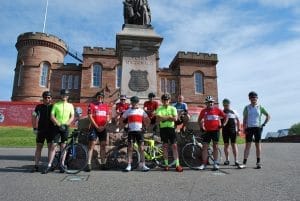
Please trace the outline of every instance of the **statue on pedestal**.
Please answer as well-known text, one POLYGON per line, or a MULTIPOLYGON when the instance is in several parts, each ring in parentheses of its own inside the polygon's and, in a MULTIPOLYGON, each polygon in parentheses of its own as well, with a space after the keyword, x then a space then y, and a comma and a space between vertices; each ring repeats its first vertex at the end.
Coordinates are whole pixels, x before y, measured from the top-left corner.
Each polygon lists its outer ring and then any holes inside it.
POLYGON ((149 6, 147 0, 125 0, 124 2, 123 0, 124 8, 124 23, 127 24, 146 25, 150 25, 151 21, 151 14, 149 6))

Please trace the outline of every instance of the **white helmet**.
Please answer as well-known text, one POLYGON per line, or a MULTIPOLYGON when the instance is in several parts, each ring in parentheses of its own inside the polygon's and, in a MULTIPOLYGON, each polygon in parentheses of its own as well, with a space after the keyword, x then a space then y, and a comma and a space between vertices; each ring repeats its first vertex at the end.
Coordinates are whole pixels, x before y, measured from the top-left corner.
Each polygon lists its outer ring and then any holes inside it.
POLYGON ((205 102, 214 102, 215 101, 213 97, 214 96, 207 96, 205 100, 205 102))

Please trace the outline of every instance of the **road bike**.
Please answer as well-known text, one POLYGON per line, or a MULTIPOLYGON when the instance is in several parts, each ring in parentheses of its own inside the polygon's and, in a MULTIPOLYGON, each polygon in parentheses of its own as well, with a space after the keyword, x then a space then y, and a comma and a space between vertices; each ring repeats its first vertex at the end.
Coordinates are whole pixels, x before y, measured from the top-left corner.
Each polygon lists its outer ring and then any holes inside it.
POLYGON ((80 131, 75 129, 68 138, 70 139, 68 143, 67 141, 66 147, 61 150, 57 149, 52 165, 52 169, 54 170, 55 169, 60 168, 65 172, 69 174, 76 174, 83 170, 86 167, 88 159, 88 154, 86 146, 80 143, 78 143, 78 136, 83 134, 80 131), (61 162, 64 161, 64 163, 61 162))
MULTIPOLYGON (((199 167, 202 163, 202 155, 203 145, 202 138, 196 137, 192 129, 187 129, 185 135, 190 136, 192 136, 192 140, 191 142, 184 145, 181 152, 182 158, 184 162, 189 168, 194 169, 198 169, 199 167)), ((207 150, 208 154, 208 159, 207 157, 208 164, 212 164, 214 163, 213 150, 210 144, 207 150)), ((216 161, 217 164, 221 164, 220 163, 222 157, 220 148, 218 148, 218 158, 216 161)))

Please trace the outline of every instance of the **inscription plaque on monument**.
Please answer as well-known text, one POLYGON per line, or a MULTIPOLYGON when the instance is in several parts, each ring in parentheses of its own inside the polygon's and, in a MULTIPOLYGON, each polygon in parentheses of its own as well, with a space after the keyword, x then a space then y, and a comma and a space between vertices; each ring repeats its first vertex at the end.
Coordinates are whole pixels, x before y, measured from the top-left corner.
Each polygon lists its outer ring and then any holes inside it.
POLYGON ((148 72, 147 71, 135 70, 131 70, 130 73, 131 76, 129 82, 128 87, 133 91, 139 92, 146 91, 149 87, 148 77, 147 79, 148 72))

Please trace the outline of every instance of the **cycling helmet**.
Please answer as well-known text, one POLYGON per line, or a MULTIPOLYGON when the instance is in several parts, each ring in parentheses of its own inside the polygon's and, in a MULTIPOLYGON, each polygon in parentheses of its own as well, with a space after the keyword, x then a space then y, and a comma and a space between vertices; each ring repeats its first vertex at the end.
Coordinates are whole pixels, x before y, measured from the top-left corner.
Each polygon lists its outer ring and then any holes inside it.
POLYGON ((226 98, 224 99, 223 100, 223 104, 230 104, 230 100, 226 98))
POLYGON ((148 98, 154 98, 155 96, 156 95, 152 92, 148 94, 148 98))
POLYGON ((96 95, 96 97, 100 96, 104 98, 105 96, 103 92, 101 91, 102 92, 97 92, 96 95))
POLYGON ((253 97, 257 97, 258 96, 256 92, 252 91, 250 92, 249 92, 248 96, 249 98, 253 97))
POLYGON ((213 97, 214 96, 207 96, 205 100, 205 102, 214 102, 215 101, 213 97))
POLYGON ((123 99, 127 99, 126 95, 120 95, 120 99, 122 100, 123 99))
POLYGON ((139 98, 136 96, 134 96, 130 98, 130 101, 133 103, 138 103, 139 102, 139 98))
POLYGON ((52 96, 50 91, 44 91, 42 94, 42 96, 43 98, 51 96, 50 97, 52 96))
POLYGON ((169 94, 163 94, 161 97, 162 100, 167 100, 171 99, 171 98, 169 94))
POLYGON ((67 97, 70 93, 69 90, 65 89, 61 89, 60 91, 60 95, 67 95, 67 97))

